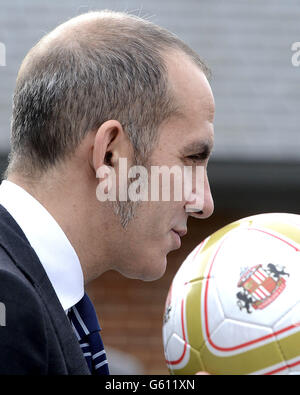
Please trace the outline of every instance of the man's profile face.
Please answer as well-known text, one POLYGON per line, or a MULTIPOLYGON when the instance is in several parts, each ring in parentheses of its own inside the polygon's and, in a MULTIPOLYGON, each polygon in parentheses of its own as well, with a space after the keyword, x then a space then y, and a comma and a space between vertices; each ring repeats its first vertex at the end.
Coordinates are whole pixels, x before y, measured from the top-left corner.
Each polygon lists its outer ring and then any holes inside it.
MULTIPOLYGON (((203 193, 203 205, 197 208, 202 210, 203 214, 188 213, 187 207, 192 206, 196 211, 195 194, 188 197, 183 196, 180 201, 173 201, 174 186, 171 181, 170 201, 162 201, 160 192, 160 200, 140 202, 136 209, 135 215, 126 228, 118 238, 120 259, 115 268, 127 277, 149 280, 160 278, 165 272, 168 253, 180 247, 180 242, 177 232, 184 234, 187 229, 187 219, 189 214, 201 218, 208 218, 213 213, 213 202, 210 191, 206 170, 210 152, 213 145, 213 131, 214 99, 208 82, 202 71, 183 55, 181 56, 168 56, 167 61, 170 82, 179 104, 182 115, 165 122, 160 126, 158 143, 154 150, 150 159, 150 166, 166 166, 170 168, 174 166, 183 170, 185 166, 189 166, 193 169, 192 190, 197 190, 203 193), (203 177, 196 177, 196 166, 201 166, 203 177)), ((149 181, 150 177, 151 167, 149 167, 149 181)))

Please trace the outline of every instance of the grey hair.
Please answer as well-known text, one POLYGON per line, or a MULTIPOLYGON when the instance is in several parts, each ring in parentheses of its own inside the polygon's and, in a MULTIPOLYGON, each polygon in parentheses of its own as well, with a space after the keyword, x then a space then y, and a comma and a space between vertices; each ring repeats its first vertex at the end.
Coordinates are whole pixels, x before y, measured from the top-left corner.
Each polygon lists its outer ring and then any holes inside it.
POLYGON ((32 177, 36 174, 41 174, 73 154, 88 132, 97 130, 105 120, 115 119, 120 122, 132 143, 136 159, 145 162, 155 144, 159 125, 177 111, 176 102, 169 87, 166 68, 163 58, 163 53, 169 49, 184 51, 209 77, 209 70, 196 53, 172 33, 144 19, 128 14, 105 10, 87 13, 72 19, 42 38, 26 57, 20 69, 13 99, 13 112, 11 126, 11 151, 6 176, 11 172, 17 172, 32 177))

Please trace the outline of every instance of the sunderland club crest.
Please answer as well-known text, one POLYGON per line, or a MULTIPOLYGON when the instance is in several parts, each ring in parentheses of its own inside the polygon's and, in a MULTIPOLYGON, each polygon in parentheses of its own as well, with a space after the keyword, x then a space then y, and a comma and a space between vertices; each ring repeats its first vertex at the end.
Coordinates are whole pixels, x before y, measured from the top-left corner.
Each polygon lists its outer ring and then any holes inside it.
POLYGON ((286 280, 284 276, 289 277, 289 273, 286 273, 283 267, 270 263, 266 265, 260 264, 249 268, 247 267, 241 271, 240 279, 237 285, 241 290, 236 294, 237 298, 237 304, 240 310, 246 309, 247 313, 252 313, 251 308, 255 310, 259 309, 263 309, 272 303, 282 292, 286 286, 286 280))

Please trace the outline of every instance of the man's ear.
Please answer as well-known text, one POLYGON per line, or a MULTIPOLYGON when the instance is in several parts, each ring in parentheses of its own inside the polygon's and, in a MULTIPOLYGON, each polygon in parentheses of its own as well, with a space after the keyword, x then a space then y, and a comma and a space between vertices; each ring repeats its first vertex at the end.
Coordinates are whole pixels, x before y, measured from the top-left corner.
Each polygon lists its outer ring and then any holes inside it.
POLYGON ((100 127, 96 133, 94 141, 92 160, 92 165, 96 173, 100 166, 105 165, 113 167, 117 166, 117 163, 120 157, 129 157, 131 153, 132 149, 130 142, 121 125, 118 121, 114 120, 110 120, 103 123, 100 127))

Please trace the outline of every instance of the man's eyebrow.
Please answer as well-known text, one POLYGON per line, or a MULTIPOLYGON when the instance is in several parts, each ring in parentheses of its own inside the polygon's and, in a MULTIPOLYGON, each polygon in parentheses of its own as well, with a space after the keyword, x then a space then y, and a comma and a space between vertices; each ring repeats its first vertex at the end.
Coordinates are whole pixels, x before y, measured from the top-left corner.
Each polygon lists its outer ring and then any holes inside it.
POLYGON ((212 151, 213 147, 213 142, 209 140, 205 141, 194 141, 185 146, 181 148, 181 154, 184 155, 197 155, 201 156, 202 159, 207 159, 210 155, 212 151))

